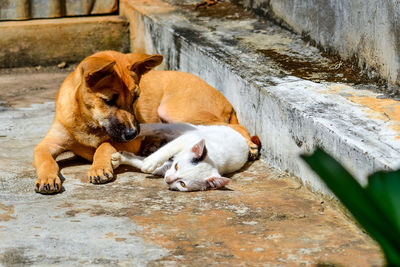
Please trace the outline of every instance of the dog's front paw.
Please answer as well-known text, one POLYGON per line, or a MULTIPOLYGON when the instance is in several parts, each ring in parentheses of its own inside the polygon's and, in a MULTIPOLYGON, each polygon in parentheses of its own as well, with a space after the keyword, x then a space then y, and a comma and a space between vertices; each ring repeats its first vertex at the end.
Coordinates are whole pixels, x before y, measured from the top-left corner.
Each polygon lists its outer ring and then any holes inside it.
POLYGON ((114 169, 118 168, 121 164, 122 159, 121 155, 122 157, 121 153, 117 152, 113 154, 112 153, 111 160, 111 164, 113 169, 114 169))
POLYGON ((57 193, 61 191, 61 184, 62 184, 61 180, 57 175, 53 176, 45 177, 40 177, 36 180, 35 185, 35 190, 37 193, 46 194, 50 194, 57 193))
POLYGON ((97 168, 92 166, 88 172, 88 176, 90 183, 97 184, 101 184, 109 182, 113 180, 113 171, 112 167, 110 168, 97 168))

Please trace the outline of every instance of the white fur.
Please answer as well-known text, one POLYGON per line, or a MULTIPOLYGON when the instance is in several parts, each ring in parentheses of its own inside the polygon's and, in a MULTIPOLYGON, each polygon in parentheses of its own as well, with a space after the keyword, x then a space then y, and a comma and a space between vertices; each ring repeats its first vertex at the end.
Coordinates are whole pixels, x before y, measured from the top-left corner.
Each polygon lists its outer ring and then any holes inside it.
POLYGON ((221 125, 201 126, 196 126, 189 124, 143 124, 141 127, 141 135, 158 136, 169 140, 174 139, 146 158, 139 157, 127 152, 115 153, 112 158, 112 162, 115 169, 121 164, 127 164, 139 168, 142 172, 155 174, 163 176, 170 189, 182 191, 194 191, 212 189, 221 187, 228 183, 230 179, 220 176, 240 169, 248 159, 249 148, 244 137, 230 127, 221 125), (203 153, 202 145, 203 143, 207 151, 203 160, 193 163, 194 158, 201 156, 198 152, 203 153), (197 155, 192 149, 197 145, 197 155), (173 158, 172 162, 168 159, 173 158), (175 169, 176 163, 178 170, 175 169))

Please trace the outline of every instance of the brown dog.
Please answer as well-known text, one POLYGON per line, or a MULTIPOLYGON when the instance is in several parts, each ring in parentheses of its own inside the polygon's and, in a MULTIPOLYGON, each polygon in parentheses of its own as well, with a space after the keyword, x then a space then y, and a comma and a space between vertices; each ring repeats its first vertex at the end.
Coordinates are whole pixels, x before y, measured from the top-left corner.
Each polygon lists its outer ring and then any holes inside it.
POLYGON ((222 94, 199 78, 187 73, 171 71, 149 71, 154 67, 160 64, 164 58, 160 55, 124 54, 112 51, 103 51, 88 57, 82 61, 79 65, 65 80, 57 93, 55 118, 47 135, 35 148, 33 165, 36 169, 38 177, 35 186, 36 192, 47 194, 61 191, 61 181, 59 177, 59 168, 54 158, 62 152, 71 151, 75 154, 93 162, 88 174, 91 183, 105 183, 113 179, 113 170, 111 164, 111 155, 118 150, 124 150, 138 154, 142 139, 134 139, 140 131, 138 123, 161 122, 186 122, 194 124, 215 124, 226 123, 246 137, 253 155, 258 153, 258 147, 252 142, 246 129, 238 123, 237 118, 232 106, 222 94))

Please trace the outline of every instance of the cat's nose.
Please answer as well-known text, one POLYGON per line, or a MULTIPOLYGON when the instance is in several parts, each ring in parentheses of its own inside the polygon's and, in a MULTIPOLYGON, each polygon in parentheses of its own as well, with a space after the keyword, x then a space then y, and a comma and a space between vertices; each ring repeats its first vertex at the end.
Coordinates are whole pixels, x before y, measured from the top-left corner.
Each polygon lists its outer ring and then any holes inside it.
POLYGON ((168 185, 173 183, 175 180, 176 179, 171 179, 171 177, 167 176, 164 178, 164 180, 168 185))

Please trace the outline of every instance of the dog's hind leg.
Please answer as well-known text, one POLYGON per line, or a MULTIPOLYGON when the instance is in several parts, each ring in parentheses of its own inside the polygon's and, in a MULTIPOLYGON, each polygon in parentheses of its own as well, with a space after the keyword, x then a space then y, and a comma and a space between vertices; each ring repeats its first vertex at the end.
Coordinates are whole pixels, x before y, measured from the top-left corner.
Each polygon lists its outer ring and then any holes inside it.
POLYGON ((234 112, 233 108, 229 119, 229 123, 232 124, 239 124, 239 123, 235 110, 234 112))
POLYGON ((180 109, 175 106, 171 104, 162 104, 158 109, 158 114, 162 121, 166 123, 188 123, 196 125, 212 124, 219 123, 229 123, 229 116, 221 116, 219 117, 212 113, 208 111, 204 110, 185 110, 183 113, 184 107, 180 109))

